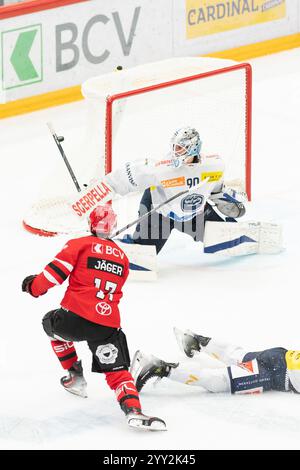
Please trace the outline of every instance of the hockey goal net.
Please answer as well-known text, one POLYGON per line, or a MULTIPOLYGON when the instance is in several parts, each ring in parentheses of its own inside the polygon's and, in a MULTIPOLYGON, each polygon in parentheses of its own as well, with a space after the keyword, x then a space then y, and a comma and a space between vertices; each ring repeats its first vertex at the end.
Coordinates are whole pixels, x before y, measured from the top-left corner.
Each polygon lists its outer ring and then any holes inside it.
MULTIPOLYGON (((249 200, 251 196, 251 68, 249 64, 242 64, 227 60, 206 58, 176 58, 114 72, 87 80, 82 86, 82 93, 85 98, 87 113, 87 124, 83 143, 77 155, 70 156, 71 164, 74 164, 80 184, 88 183, 92 178, 106 174, 128 161, 144 158, 163 159, 168 155, 170 138, 176 129, 187 125, 197 128, 203 141, 202 150, 204 154, 217 154, 223 157, 226 167, 225 180, 230 184, 247 192, 249 200)), ((55 194, 42 196, 30 209, 24 220, 24 226, 30 231, 44 235, 73 232, 86 228, 86 221, 79 223, 68 208, 68 199, 73 190, 66 190, 66 184, 60 189, 58 181, 55 187, 55 194)), ((123 217, 125 208, 136 205, 123 202, 123 217)))

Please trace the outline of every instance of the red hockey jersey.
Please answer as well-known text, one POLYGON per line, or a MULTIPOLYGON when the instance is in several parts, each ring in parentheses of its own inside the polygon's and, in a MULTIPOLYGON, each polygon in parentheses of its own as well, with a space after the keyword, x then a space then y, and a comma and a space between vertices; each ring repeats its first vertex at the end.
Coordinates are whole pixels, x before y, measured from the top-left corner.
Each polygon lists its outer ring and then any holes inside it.
POLYGON ((103 325, 116 328, 120 328, 120 317, 118 305, 122 295, 122 288, 129 274, 129 262, 124 252, 111 240, 97 238, 96 236, 88 236, 70 240, 56 256, 34 280, 31 286, 31 291, 34 296, 42 295, 50 288, 62 283, 69 277, 69 284, 61 304, 63 308, 67 309, 92 322, 103 325))

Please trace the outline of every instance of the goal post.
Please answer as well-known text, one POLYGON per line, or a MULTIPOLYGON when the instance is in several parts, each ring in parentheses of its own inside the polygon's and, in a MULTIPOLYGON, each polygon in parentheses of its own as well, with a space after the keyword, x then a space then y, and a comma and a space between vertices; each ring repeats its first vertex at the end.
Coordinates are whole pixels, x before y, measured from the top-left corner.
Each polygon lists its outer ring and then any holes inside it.
MULTIPOLYGON (((115 157, 113 151, 113 133, 114 117, 113 109, 114 103, 139 95, 178 86, 182 86, 186 83, 209 79, 216 76, 230 74, 241 71, 244 75, 244 84, 241 83, 241 92, 244 93, 244 103, 241 103, 241 107, 244 118, 244 122, 241 126, 240 131, 244 140, 244 145, 243 154, 239 156, 242 163, 244 159, 244 174, 240 173, 239 178, 244 189, 247 194, 249 200, 251 200, 251 136, 252 114, 252 70, 250 64, 246 63, 242 63, 193 75, 140 88, 112 95, 106 98, 105 150, 105 172, 106 174, 112 171, 114 165, 118 164, 118 156, 115 157)), ((237 138, 233 134, 233 139, 237 138)))
MULTIPOLYGON (((83 110, 86 114, 86 124, 80 146, 77 141, 73 152, 67 155, 80 185, 87 184, 96 177, 101 177, 129 161, 148 158, 156 160, 165 160, 170 149, 170 140, 175 130, 188 125, 197 129, 203 142, 202 149, 205 155, 219 154, 225 161, 225 182, 247 192, 249 200, 251 199, 251 151, 252 85, 251 65, 244 63, 238 63, 230 60, 201 57, 186 57, 169 59, 117 71, 91 78, 82 84, 82 93, 84 97, 83 110)), ((68 201, 75 191, 62 164, 55 177, 55 186, 52 179, 48 185, 44 184, 39 200, 32 204, 24 219, 24 225, 27 230, 41 235, 63 233, 74 233, 87 228, 87 221, 81 221, 79 226, 68 206, 68 201)), ((120 225, 126 225, 131 219, 135 219, 141 194, 137 195, 126 202, 122 198, 114 203, 118 211, 118 204, 121 206, 119 221, 120 225), (128 213, 129 205, 132 210, 128 213)))

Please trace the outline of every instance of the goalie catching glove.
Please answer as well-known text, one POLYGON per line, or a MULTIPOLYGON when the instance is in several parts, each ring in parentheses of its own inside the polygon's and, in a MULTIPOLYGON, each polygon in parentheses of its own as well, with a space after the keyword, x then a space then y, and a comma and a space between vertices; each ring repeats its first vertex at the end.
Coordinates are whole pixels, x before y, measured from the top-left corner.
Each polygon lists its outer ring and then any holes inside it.
POLYGON ((207 202, 216 209, 223 215, 227 217, 236 218, 242 217, 245 213, 245 207, 244 202, 248 201, 245 193, 234 190, 234 189, 223 186, 222 191, 217 193, 212 194, 207 202))

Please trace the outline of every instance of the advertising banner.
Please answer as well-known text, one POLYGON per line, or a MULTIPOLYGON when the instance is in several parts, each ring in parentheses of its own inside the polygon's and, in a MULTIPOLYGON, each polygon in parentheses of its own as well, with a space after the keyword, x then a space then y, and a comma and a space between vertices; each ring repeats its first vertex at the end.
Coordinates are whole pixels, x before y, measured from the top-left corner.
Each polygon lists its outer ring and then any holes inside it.
POLYGON ((1 68, 2 88, 1 101, 5 102, 50 91, 78 85, 89 77, 112 71, 119 65, 127 67, 171 57, 172 53, 172 25, 171 8, 172 0, 167 0, 159 4, 159 8, 155 8, 158 4, 156 0, 116 0, 112 2, 94 0, 59 7, 1 20, 1 68))
POLYGON ((66 94, 52 97, 59 104, 63 103, 67 92, 69 101, 81 98, 79 87, 86 79, 112 71, 119 65, 125 68, 178 56, 204 55, 291 35, 296 48, 300 29, 300 0, 125 0, 34 0, 0 8, 0 65, 1 69, 0 104, 7 103, 38 96, 43 98, 47 95, 45 107, 51 104, 48 94, 65 90, 66 94))
POLYGON ((286 17, 286 4, 285 0, 233 0, 229 1, 211 0, 186 0, 186 17, 187 39, 190 39, 206 35, 210 35, 243 27, 273 21, 286 17))
MULTIPOLYGON (((300 34, 300 0, 183 0, 174 3, 174 45, 177 55, 204 55, 253 45, 275 39, 300 34), (184 23, 178 19, 184 17, 184 23)), ((295 37, 290 39, 296 44, 300 44, 300 40, 295 37)), ((268 54, 267 44, 264 49, 266 54, 268 54)))
POLYGON ((38 24, 25 27, 5 31, 1 33, 2 76, 2 84, 3 90, 7 90, 43 81, 43 53, 42 30, 42 25, 38 24))

